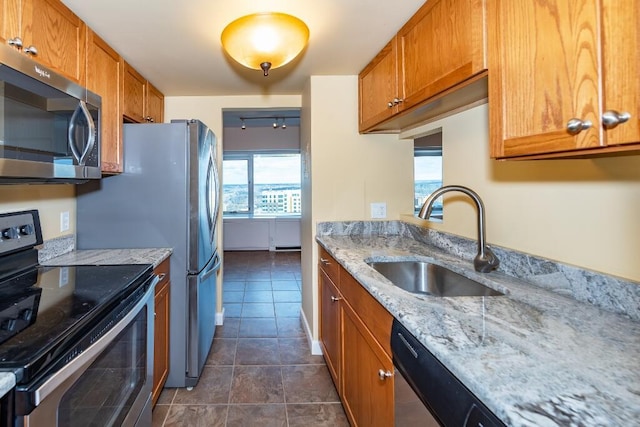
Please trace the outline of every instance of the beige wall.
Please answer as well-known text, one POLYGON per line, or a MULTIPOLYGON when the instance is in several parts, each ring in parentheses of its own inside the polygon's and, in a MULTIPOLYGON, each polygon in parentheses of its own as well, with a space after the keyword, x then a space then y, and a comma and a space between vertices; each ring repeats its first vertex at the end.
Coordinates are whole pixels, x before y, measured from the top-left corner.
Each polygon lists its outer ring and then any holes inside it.
POLYGON ((248 127, 245 129, 229 127, 224 128, 223 138, 225 141, 225 149, 233 151, 252 151, 257 149, 278 150, 298 150, 300 147, 300 139, 299 134, 300 130, 298 126, 289 126, 285 129, 274 129, 270 126, 268 127, 248 127))
MULTIPOLYGON (((203 96, 165 97, 165 121, 169 122, 173 119, 186 119, 197 118, 210 127, 217 137, 218 143, 218 151, 219 167, 221 167, 223 147, 223 122, 222 109, 230 109, 277 108, 299 108, 301 104, 301 95, 274 96, 263 95, 265 96, 203 96)), ((217 277, 218 289, 216 312, 220 313, 222 309, 222 269, 217 277)), ((223 248, 223 232, 222 221, 218 223, 218 247, 223 248)), ((218 217, 222 218, 222 211, 218 217)))
MULTIPOLYGON (((487 241, 491 243, 585 268, 640 281, 640 219, 640 156, 615 157, 598 159, 525 161, 497 161, 489 159, 487 104, 405 133, 401 137, 417 135, 435 128, 442 128, 444 183, 466 185, 477 191, 484 201, 487 211, 487 241)), ((472 238, 476 237, 475 208, 465 198, 451 195, 445 202, 444 223, 420 222, 429 227, 472 238)))
POLYGON ((399 219, 401 213, 411 212, 413 204, 413 145, 412 141, 399 141, 397 135, 359 135, 358 130, 358 101, 357 76, 312 76, 308 82, 303 95, 301 118, 301 147, 303 154, 303 201, 302 226, 303 310, 307 321, 312 322, 313 337, 318 337, 317 296, 317 246, 315 242, 316 223, 324 221, 355 220, 370 220, 370 202, 387 202, 387 219, 399 219))
POLYGON ((19 210, 38 209, 43 230, 43 239, 47 240, 69 234, 75 234, 76 226, 76 213, 75 186, 63 184, 49 184, 47 185, 0 185, 0 213, 19 211, 19 210), (70 229, 64 232, 60 232, 60 214, 65 211, 69 211, 70 229))

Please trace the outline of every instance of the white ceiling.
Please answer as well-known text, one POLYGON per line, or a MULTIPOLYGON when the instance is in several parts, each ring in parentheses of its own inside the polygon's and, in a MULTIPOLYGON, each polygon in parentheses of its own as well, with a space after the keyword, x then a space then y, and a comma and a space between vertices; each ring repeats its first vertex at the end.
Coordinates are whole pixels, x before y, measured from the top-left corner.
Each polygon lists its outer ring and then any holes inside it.
POLYGON ((425 1, 417 0, 190 0, 61 0, 115 49, 135 68, 167 96, 192 95, 273 95, 300 94, 309 75, 356 75, 393 36, 425 1), (304 20, 310 30, 309 45, 302 55, 289 64, 271 71, 267 78, 261 72, 244 68, 223 53, 220 42, 220 34, 227 24, 240 16, 262 11, 278 11, 294 15, 304 20))

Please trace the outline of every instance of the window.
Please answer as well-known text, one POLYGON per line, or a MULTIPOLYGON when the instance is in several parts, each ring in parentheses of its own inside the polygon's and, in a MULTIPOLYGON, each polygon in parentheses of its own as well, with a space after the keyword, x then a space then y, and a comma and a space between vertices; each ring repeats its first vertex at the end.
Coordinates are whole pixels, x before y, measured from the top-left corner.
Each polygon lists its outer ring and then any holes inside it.
POLYGON ((223 161, 223 211, 227 214, 238 213, 258 215, 299 215, 301 211, 301 160, 299 152, 259 153, 225 153, 223 161))
MULTIPOLYGON (((442 186, 442 156, 441 132, 414 140, 414 213, 419 212, 425 200, 433 191, 442 186)), ((438 218, 442 219, 443 211, 442 199, 440 199, 433 204, 432 218, 438 218)))

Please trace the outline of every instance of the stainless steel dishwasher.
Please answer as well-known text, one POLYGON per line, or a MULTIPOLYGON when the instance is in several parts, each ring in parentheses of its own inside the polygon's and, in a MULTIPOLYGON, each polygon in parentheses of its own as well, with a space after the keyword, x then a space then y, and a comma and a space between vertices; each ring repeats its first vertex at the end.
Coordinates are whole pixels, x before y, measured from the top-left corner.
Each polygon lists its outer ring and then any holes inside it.
POLYGON ((395 427, 434 427, 438 426, 453 427, 504 427, 505 425, 485 406, 401 324, 394 318, 391 336, 391 347, 396 374, 394 380, 395 404, 395 427))

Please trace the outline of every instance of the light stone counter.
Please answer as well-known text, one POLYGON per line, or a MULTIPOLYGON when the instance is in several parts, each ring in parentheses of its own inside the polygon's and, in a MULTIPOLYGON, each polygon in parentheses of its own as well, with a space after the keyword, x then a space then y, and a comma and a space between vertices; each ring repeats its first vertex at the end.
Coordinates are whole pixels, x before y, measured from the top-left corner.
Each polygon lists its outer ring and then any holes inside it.
POLYGON ((612 313, 499 271, 486 274, 474 272, 470 259, 463 259, 447 251, 417 240, 401 226, 396 230, 397 224, 362 234, 362 226, 355 227, 355 231, 319 223, 316 240, 384 306, 397 319, 490 409, 509 426, 623 426, 638 425, 640 418, 640 323, 625 315, 612 313), (445 298, 414 295, 394 286, 385 278, 370 267, 366 261, 421 260, 443 265, 457 272, 503 292, 506 296, 445 298))
POLYGON ((15 375, 11 372, 0 372, 0 397, 4 396, 8 392, 15 386, 16 382, 15 375))
POLYGON ((171 255, 173 249, 167 248, 144 248, 140 249, 110 249, 78 250, 41 262, 41 264, 46 266, 67 265, 108 265, 131 264, 152 264, 154 268, 171 255))

